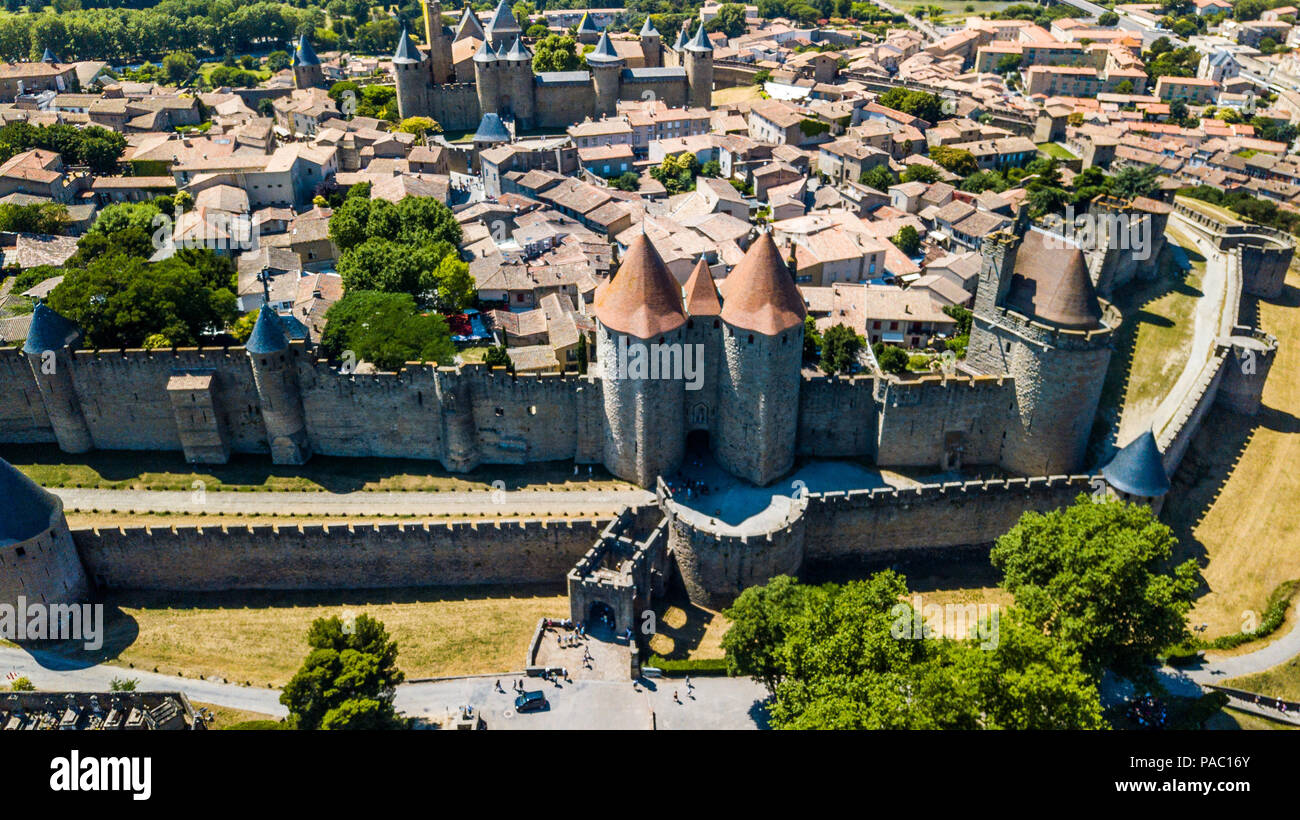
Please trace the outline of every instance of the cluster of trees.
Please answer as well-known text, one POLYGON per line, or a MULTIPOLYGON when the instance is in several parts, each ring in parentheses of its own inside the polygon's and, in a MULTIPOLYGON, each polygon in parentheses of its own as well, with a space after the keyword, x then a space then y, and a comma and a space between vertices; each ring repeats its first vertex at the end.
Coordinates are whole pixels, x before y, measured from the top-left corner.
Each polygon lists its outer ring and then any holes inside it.
POLYGON ((86 165, 99 174, 111 174, 117 170, 118 161, 126 147, 126 140, 120 133, 95 125, 83 128, 65 124, 35 125, 21 120, 9 123, 0 128, 0 162, 6 161, 18 153, 34 149, 42 149, 59 153, 66 165, 86 165))
POLYGON ((660 164, 650 169, 651 176, 662 184, 670 195, 694 190, 696 177, 700 174, 702 168, 696 156, 688 151, 679 154, 666 156, 660 164))
POLYGON ((63 205, 50 202, 21 205, 5 203, 0 205, 0 231, 7 232, 45 234, 59 235, 65 233, 69 219, 67 208, 63 205))
POLYGON ((1028 3, 1018 3, 1007 7, 1000 12, 995 12, 988 15, 990 19, 1023 20, 1031 20, 1041 27, 1050 28, 1052 21, 1076 15, 1077 11, 1066 4, 1056 3, 1048 5, 1040 5, 1028 3))
POLYGON ((114 204, 102 210, 90 231, 78 241, 78 250, 62 269, 48 268, 43 274, 64 274, 64 280, 51 292, 48 301, 51 308, 76 322, 85 332, 87 345, 100 348, 194 346, 203 338, 219 334, 237 318, 236 273, 231 262, 207 249, 179 249, 169 258, 155 262, 148 261, 159 246, 152 221, 164 210, 155 203, 114 204))
POLYGON ((881 105, 891 108, 933 123, 943 118, 942 100, 936 95, 921 91, 911 90, 903 88, 892 88, 879 97, 878 101, 881 105))
POLYGON ((575 70, 581 67, 583 60, 578 53, 576 40, 571 36, 551 34, 533 44, 533 55, 532 67, 535 72, 550 72, 575 70))
POLYGON ((973 154, 966 150, 943 145, 936 145, 929 148, 929 156, 932 161, 949 171, 963 177, 976 173, 979 169, 978 164, 973 154))
POLYGON ((430 197, 407 197, 396 204, 368 198, 368 190, 353 187, 330 218, 329 235, 340 250, 338 268, 347 294, 327 311, 322 347, 328 357, 337 360, 347 351, 386 370, 395 370, 407 361, 450 361, 455 354, 446 320, 435 311, 458 311, 473 303, 477 294, 467 264, 458 257, 461 228, 448 206, 430 197))
POLYGON ((1160 76, 1183 77, 1195 77, 1201 56, 1196 48, 1191 46, 1175 48, 1167 37, 1160 37, 1153 42, 1149 50, 1144 55, 1145 71, 1153 81, 1160 76))
POLYGON ((316 619, 309 628, 307 642, 311 650, 300 669, 284 688, 280 701, 289 711, 288 728, 304 730, 371 730, 404 728, 408 722, 397 714, 393 705, 396 687, 406 678, 397 665, 398 645, 390 637, 383 623, 363 613, 347 625, 338 617, 316 619))
POLYGON ((1295 234, 1300 235, 1300 217, 1291 211, 1282 209, 1273 201, 1254 197, 1242 191, 1226 192, 1208 185, 1200 185, 1179 190, 1179 195, 1188 196, 1226 208, 1249 220, 1295 234))
POLYGON ((397 123, 399 116, 395 87, 383 85, 370 85, 362 86, 353 81, 341 81, 332 84, 327 94, 345 114, 350 110, 352 116, 371 117, 397 123))
POLYGON ((770 711, 773 726, 782 729, 951 728, 974 729, 1098 729, 1107 727, 1096 688, 1108 668, 1146 685, 1153 683, 1149 665, 1158 651, 1186 639, 1185 619, 1197 584, 1194 560, 1166 570, 1175 543, 1171 533, 1145 506, 1080 497, 1072 507, 1044 514, 1026 513, 1012 530, 998 539, 991 561, 1003 574, 1002 587, 1014 596, 1016 605, 982 617, 969 639, 915 632, 919 614, 912 609, 906 579, 892 570, 842 585, 807 586, 783 575, 745 591, 725 614, 733 624, 722 641, 730 673, 752 676, 774 694, 770 711))

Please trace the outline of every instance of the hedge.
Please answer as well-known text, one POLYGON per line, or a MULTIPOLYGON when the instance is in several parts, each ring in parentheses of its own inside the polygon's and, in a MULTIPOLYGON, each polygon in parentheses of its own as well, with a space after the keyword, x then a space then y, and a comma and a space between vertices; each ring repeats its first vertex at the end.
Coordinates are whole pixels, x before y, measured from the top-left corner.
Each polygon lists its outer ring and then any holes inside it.
POLYGON ((725 676, 727 672, 727 666, 725 658, 704 659, 669 659, 653 654, 644 665, 661 670, 666 675, 678 675, 691 674, 699 676, 718 675, 725 676))

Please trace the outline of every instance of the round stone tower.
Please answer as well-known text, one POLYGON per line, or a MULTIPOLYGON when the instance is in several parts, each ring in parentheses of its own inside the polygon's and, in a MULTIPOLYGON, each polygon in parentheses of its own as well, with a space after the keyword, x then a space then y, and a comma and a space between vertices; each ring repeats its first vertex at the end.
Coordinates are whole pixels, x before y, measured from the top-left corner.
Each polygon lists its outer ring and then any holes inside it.
POLYGON ((38 387, 60 449, 70 453, 87 452, 93 448, 93 442, 72 377, 72 351, 82 338, 82 333, 75 323, 52 310, 42 303, 38 303, 35 308, 23 351, 27 358, 38 387))
POLYGON ((796 442, 803 342, 804 302, 770 232, 764 232, 756 239, 738 265, 723 282, 721 322, 723 361, 719 362, 717 442, 713 452, 727 471, 758 485, 767 485, 789 471, 793 465, 796 442))
POLYGON ((245 347, 249 359, 273 462, 277 464, 303 464, 311 457, 311 447, 307 434, 297 372, 297 351, 290 347, 279 318, 269 306, 264 305, 245 347))
POLYGON ((643 62, 645 67, 654 68, 662 67, 662 44, 660 35, 651 22, 651 18, 647 15, 639 34, 643 55, 643 62))
POLYGON ((1012 376, 1015 390, 1002 446, 1000 464, 1007 469, 1027 475, 1071 474, 1083 468, 1087 444, 1111 353, 1111 336, 1121 317, 1098 299, 1081 250, 1062 236, 1031 227, 1020 237, 1007 231, 986 236, 967 357, 968 366, 983 374, 1012 376))
POLYGON ((694 379, 687 381, 685 397, 686 429, 690 431, 708 431, 712 444, 716 435, 718 368, 722 359, 721 346, 721 301, 711 271, 701 256, 683 288, 683 299, 688 318, 686 333, 688 348, 698 366, 694 379))
POLYGON ((0 458, 0 604, 17 608, 21 599, 28 604, 65 604, 88 603, 89 584, 66 521, 60 499, 37 485, 7 462, 0 458))
POLYGON ((713 49, 702 24, 697 29, 694 37, 683 47, 683 64, 686 71, 689 88, 689 106, 710 108, 713 86, 713 49))
POLYGON ((626 62, 615 52, 607 32, 603 32, 594 50, 586 55, 593 79, 595 94, 594 113, 596 117, 611 116, 617 113, 617 104, 620 92, 621 74, 626 62))
POLYGON ((1229 356, 1216 397, 1217 402, 1235 412, 1250 415, 1257 414, 1261 402, 1263 389, 1276 354, 1278 345, 1276 338, 1262 332, 1243 327, 1234 328, 1234 336, 1219 342, 1230 346, 1229 356))
POLYGON ((474 65, 475 85, 481 113, 499 112, 500 83, 499 58, 488 42, 484 41, 472 59, 474 65))
POLYGON ((613 474, 647 488, 653 486, 657 477, 677 470, 682 461, 685 437, 682 421, 685 386, 683 365, 685 316, 679 286, 644 232, 633 239, 614 278, 599 288, 591 310, 597 321, 597 362, 600 369, 605 422, 604 463, 613 474))
POLYGON ((306 35, 301 35, 293 57, 293 73, 296 88, 301 89, 324 86, 323 68, 306 35))
POLYGON ((534 76, 532 70, 532 54, 522 43, 521 39, 517 37, 509 48, 499 59, 501 93, 503 97, 503 111, 514 116, 518 127, 529 128, 533 127, 536 120, 534 76))
POLYGON ((403 29, 393 59, 393 65, 399 114, 403 118, 419 115, 426 113, 426 90, 429 77, 428 68, 424 56, 412 42, 406 29, 403 29))
POLYGON ((512 41, 523 33, 506 0, 500 0, 485 30, 488 40, 493 48, 499 51, 507 48, 512 41))
POLYGON ((442 460, 443 467, 452 472, 468 472, 479 465, 481 457, 473 415, 470 386, 466 377, 454 368, 439 368, 435 377, 435 386, 440 405, 443 430, 444 453, 442 460))

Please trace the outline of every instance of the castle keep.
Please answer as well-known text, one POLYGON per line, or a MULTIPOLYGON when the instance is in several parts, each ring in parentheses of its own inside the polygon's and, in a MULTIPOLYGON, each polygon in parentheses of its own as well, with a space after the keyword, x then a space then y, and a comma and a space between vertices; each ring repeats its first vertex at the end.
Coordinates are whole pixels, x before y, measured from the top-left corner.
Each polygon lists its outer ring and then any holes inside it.
POLYGON ((631 67, 606 32, 599 35, 594 50, 585 55, 587 70, 534 73, 532 55, 521 39, 523 34, 508 5, 502 0, 485 30, 468 6, 455 33, 443 25, 441 4, 436 0, 423 3, 426 46, 416 46, 404 30, 392 61, 400 116, 430 116, 448 130, 473 130, 484 114, 493 113, 515 122, 517 129, 563 128, 587 118, 616 114, 617 102, 657 100, 670 107, 708 106, 713 88, 713 49, 701 26, 694 38, 669 49, 647 19, 636 44, 638 66, 631 67), (454 60, 456 44, 473 41, 482 43, 470 60, 454 60))

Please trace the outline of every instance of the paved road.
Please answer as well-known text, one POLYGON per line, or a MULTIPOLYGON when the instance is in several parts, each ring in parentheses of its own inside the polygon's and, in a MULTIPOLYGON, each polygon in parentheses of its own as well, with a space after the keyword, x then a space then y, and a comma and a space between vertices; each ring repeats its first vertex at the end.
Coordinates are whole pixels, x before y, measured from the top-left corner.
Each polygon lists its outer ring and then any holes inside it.
MULTIPOLYGON (((580 680, 558 686, 526 678, 526 689, 545 691, 551 708, 544 712, 521 715, 514 714, 511 683, 520 677, 502 676, 503 694, 494 690, 496 678, 480 677, 401 685, 394 705, 407 716, 435 718, 450 714, 466 703, 478 708, 491 729, 756 729, 764 719, 760 704, 767 695, 763 687, 747 678, 696 678, 693 694, 679 680, 661 679, 635 690, 630 681, 580 680), (681 702, 673 701, 675 691, 681 702)), ((79 668, 55 654, 0 647, 0 671, 28 677, 40 691, 108 691, 112 678, 137 678, 140 690, 183 692, 193 700, 282 717, 288 712, 279 702, 280 691, 176 677, 106 665, 79 668)))
POLYGON ((343 494, 322 492, 207 492, 199 498, 187 491, 115 490, 101 489, 52 489, 69 511, 167 512, 199 515, 221 513, 232 514, 352 516, 407 515, 524 516, 613 515, 628 505, 654 502, 654 493, 642 490, 578 490, 570 491, 356 492, 343 494))
POLYGON ((1300 624, 1298 624, 1285 635, 1260 649, 1250 653, 1233 657, 1223 657, 1216 660, 1208 660, 1184 670, 1187 676, 1198 683, 1222 685, 1231 678, 1265 671, 1281 664, 1300 654, 1300 624))

